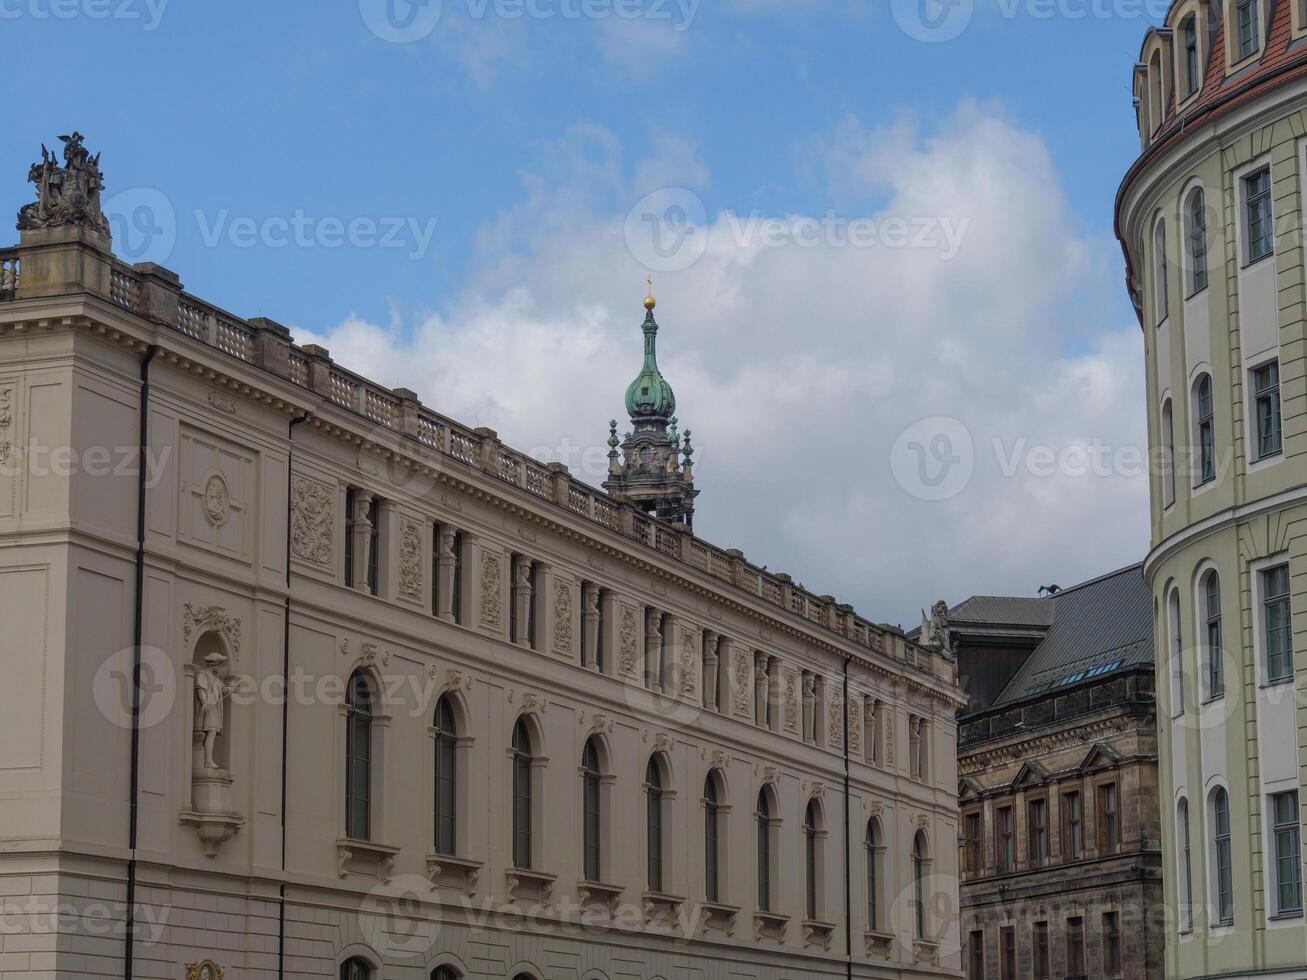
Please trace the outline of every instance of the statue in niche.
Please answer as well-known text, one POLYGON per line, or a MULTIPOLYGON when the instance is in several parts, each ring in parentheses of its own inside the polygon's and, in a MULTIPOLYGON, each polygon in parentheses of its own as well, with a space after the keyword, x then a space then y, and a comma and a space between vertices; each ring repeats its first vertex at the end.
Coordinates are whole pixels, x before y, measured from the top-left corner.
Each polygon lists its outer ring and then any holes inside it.
POLYGON ((225 676, 226 657, 215 650, 204 658, 205 666, 195 672, 195 693, 197 704, 195 731, 203 736, 203 752, 204 768, 211 770, 221 769, 215 759, 215 748, 218 737, 223 733, 225 701, 240 686, 225 676))

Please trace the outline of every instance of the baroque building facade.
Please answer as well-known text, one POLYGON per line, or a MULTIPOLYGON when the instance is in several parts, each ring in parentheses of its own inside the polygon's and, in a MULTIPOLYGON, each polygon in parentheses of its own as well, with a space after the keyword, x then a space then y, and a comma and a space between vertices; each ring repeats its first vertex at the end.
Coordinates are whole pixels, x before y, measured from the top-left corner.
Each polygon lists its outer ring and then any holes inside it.
POLYGON ((1307 726, 1307 661, 1302 657, 1307 539, 1307 379, 1304 375, 1303 193, 1307 170, 1307 15, 1302 4, 1253 0, 1180 0, 1171 5, 1163 25, 1147 32, 1133 79, 1141 153, 1121 183, 1116 206, 1117 231, 1126 256, 1129 289, 1143 329, 1152 471, 1151 504, 1152 547, 1143 569, 1153 600, 1158 671, 1159 750, 1166 899, 1173 918, 1166 933, 1166 977, 1305 977, 1307 937, 1302 898, 1303 733, 1307 726))
POLYGON ((268 319, 243 320, 186 292, 170 270, 116 260, 99 209, 100 168, 74 133, 63 155, 32 167, 39 200, 21 213, 21 245, 0 251, 0 602, 6 682, 0 689, 0 895, 22 897, 21 929, 6 938, 0 969, 40 976, 437 978, 909 978, 957 976, 955 711, 961 704, 954 659, 693 535, 689 438, 673 437, 672 400, 655 362, 653 300, 646 302, 646 363, 627 403, 635 430, 610 466, 611 496, 422 405, 412 391, 374 385, 268 319))
POLYGON ((1149 980, 1161 978, 1164 914, 1159 822, 1151 599, 1138 565, 1038 598, 974 596, 948 612, 948 629, 969 703, 959 722, 961 925, 967 980, 1006 980, 1098 977, 1149 980))

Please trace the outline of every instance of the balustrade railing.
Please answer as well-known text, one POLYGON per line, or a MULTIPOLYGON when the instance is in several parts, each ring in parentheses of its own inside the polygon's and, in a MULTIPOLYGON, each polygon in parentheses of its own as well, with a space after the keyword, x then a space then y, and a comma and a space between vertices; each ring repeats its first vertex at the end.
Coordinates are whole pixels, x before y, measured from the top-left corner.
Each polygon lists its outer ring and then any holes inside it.
POLYGON ((20 257, 17 250, 0 250, 0 297, 11 297, 16 291, 19 285, 20 273, 20 257))

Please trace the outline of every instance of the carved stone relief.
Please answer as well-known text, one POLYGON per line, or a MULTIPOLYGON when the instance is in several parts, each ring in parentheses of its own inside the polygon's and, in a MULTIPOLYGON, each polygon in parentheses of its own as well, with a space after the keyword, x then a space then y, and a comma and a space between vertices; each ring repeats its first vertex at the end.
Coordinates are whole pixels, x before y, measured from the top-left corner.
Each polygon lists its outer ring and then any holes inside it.
POLYGON ((861 754, 863 742, 862 736, 863 726, 863 710, 861 697, 851 696, 849 702, 849 751, 853 754, 861 754))
POLYGON ((487 552, 482 554, 481 571, 481 622, 484 627, 494 630, 501 630, 503 626, 503 605, 502 566, 500 557, 496 554, 487 552))
POLYGON ((800 730, 799 699, 799 677, 797 673, 787 670, 784 679, 784 713, 783 717, 784 729, 787 733, 798 735, 800 730))
POLYGON ((574 598, 571 583, 558 580, 555 584, 554 607, 554 647, 560 653, 571 654, 574 644, 574 598))
POLYGON ((680 684, 680 692, 683 697, 692 700, 697 700, 698 695, 700 671, 697 666, 697 648, 695 631, 687 627, 683 627, 680 632, 680 669, 681 673, 680 684))
POLYGON ((12 403, 13 395, 13 388, 2 388, 0 392, 0 465, 8 462, 12 452, 12 435, 10 431, 13 425, 12 403))
POLYGON ((751 715, 751 704, 753 693, 753 671, 752 656, 746 648, 738 647, 734 649, 734 708, 737 715, 747 718, 751 715))
POLYGON ((217 606, 202 606, 186 603, 184 607, 183 633, 185 642, 189 645, 193 636, 212 630, 219 631, 226 638, 234 657, 239 656, 240 647, 241 621, 227 613, 224 608, 217 606))
POLYGON ((638 643, 636 611, 631 606, 622 605, 619 622, 620 657, 619 662, 619 671, 623 676, 636 677, 638 658, 638 643))
POLYGON ((830 695, 829 718, 829 745, 833 748, 843 747, 843 726, 844 722, 843 715, 843 704, 841 692, 832 691, 830 695))
POLYGON ((399 592, 401 596, 413 599, 421 599, 424 580, 422 554, 422 539, 420 526, 414 522, 405 522, 402 526, 399 562, 399 592))
POLYGON ((331 566, 335 511, 333 493, 327 486, 302 477, 295 477, 292 481, 291 543, 293 557, 325 567, 331 566))

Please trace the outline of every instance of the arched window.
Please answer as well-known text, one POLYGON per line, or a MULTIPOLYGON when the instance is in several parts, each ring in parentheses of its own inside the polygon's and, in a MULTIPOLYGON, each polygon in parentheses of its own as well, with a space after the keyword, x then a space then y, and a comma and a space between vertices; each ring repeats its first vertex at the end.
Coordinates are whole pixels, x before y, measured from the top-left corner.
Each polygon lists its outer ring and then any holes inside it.
POLYGON ((532 842, 533 776, 534 752, 531 738, 525 720, 519 719, 514 729, 512 743, 512 797, 513 859, 515 867, 526 870, 532 869, 532 842))
POLYGON ((1165 219, 1159 219, 1155 225, 1154 236, 1154 261, 1156 322, 1160 323, 1168 318, 1168 266, 1166 248, 1165 219))
POLYGON ((370 682, 364 671, 356 671, 349 680, 346 695, 347 720, 346 735, 346 837, 356 840, 370 840, 371 822, 373 696, 370 682))
POLYGON ((766 789, 759 793, 756 813, 757 835, 757 890, 759 911, 771 912, 771 862, 772 856, 771 841, 773 814, 766 789))
POLYGON ((705 877, 705 897, 709 903, 718 903, 721 899, 720 879, 721 799, 715 774, 710 772, 706 780, 704 789, 705 851, 704 855, 705 877))
POLYGON ((1179 845, 1179 857, 1181 868, 1180 897, 1180 933, 1192 932, 1193 925, 1192 858, 1188 807, 1186 798, 1181 798, 1177 808, 1177 833, 1179 845))
POLYGON ((1194 385, 1193 400, 1193 414, 1197 447, 1197 457, 1195 469, 1195 486, 1201 486, 1215 480, 1214 419, 1211 376, 1204 373, 1194 385))
POLYGON ((371 966, 363 959, 356 957, 345 960, 341 965, 339 973, 340 980, 370 980, 372 973, 371 966))
POLYGON ((594 736, 585 745, 582 761, 583 799, 583 875, 586 881, 601 882, 601 774, 598 748, 594 736))
POLYGON ((1211 793, 1211 812, 1213 867, 1212 897, 1213 909, 1217 922, 1222 925, 1233 924, 1234 910, 1232 888, 1232 877, 1231 830, 1228 794, 1224 788, 1218 787, 1211 793))
POLYGON ((803 828, 806 896, 806 915, 809 920, 817 920, 819 908, 818 855, 818 827, 815 801, 810 801, 806 809, 803 828))
POLYGON ((1170 692, 1172 716, 1177 717, 1185 712, 1184 672, 1183 665, 1183 634, 1180 613, 1179 590, 1173 587, 1169 590, 1167 602, 1169 639, 1168 648, 1170 667, 1171 688, 1170 692))
POLYGON ((1192 190, 1188 197, 1186 210, 1189 268, 1189 295, 1196 295, 1208 286, 1208 253, 1205 205, 1205 195, 1201 186, 1192 190))
POLYGON ((1163 445, 1162 480, 1163 508, 1170 508, 1175 502, 1175 451, 1172 404, 1171 399, 1167 398, 1163 403, 1161 414, 1161 424, 1163 445))
POLYGON ((435 854, 451 856, 456 855, 457 749, 457 734, 454 714, 448 697, 441 697, 437 704, 433 726, 435 747, 434 772, 434 804, 435 854))
POLYGON ((449 966, 441 966, 431 973, 431 980, 460 980, 460 976, 454 968, 449 966))
POLYGON ((912 850, 913 896, 915 936, 923 941, 928 938, 925 898, 926 878, 928 871, 928 849, 924 831, 918 831, 914 838, 912 850))
POLYGON ((872 817, 867 826, 865 843, 866 849, 866 880, 867 926, 869 930, 880 930, 881 853, 882 849, 879 821, 872 817))
POLYGON ((649 761, 646 774, 646 816, 648 888, 652 893, 661 893, 663 889, 663 805, 664 786, 659 764, 656 758, 649 761))
POLYGON ((1212 699, 1224 697, 1223 651, 1220 582, 1218 573, 1213 569, 1204 576, 1203 581, 1202 594, 1206 628, 1207 688, 1208 697, 1212 699))

